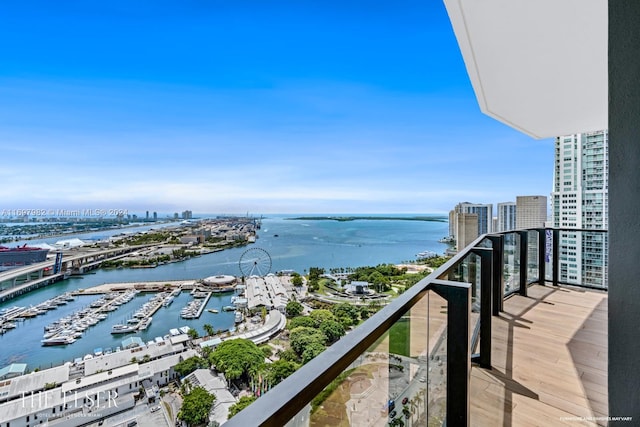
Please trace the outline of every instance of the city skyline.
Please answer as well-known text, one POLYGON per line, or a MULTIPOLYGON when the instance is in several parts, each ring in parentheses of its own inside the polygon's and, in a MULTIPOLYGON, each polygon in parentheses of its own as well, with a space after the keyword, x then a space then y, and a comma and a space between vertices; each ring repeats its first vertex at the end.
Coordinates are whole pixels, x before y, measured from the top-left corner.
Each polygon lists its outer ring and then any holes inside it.
POLYGON ((93 6, 85 3, 54 4, 37 1, 38 5, 8 4, 0 5, 0 31, 5 37, 0 78, 0 148, 2 155, 0 209, 125 209, 131 211, 181 212, 186 206, 196 212, 227 213, 446 213, 460 200, 496 204, 520 194, 550 194, 553 184, 553 140, 532 140, 480 113, 444 6, 438 2, 368 5, 358 2, 325 4, 321 7, 290 2, 217 4, 113 3, 93 6))

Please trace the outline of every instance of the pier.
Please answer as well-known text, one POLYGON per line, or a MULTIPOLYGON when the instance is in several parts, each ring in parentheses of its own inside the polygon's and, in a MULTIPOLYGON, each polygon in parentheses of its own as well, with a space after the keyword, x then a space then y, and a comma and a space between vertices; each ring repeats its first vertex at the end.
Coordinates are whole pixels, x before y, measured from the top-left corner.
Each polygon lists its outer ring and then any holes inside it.
POLYGON ((204 310, 212 295, 212 292, 208 292, 207 295, 197 311, 196 316, 195 318, 199 318, 204 310))
POLYGON ((203 292, 198 291, 192 292, 195 299, 189 303, 186 307, 182 309, 181 314, 182 319, 196 319, 200 318, 200 317, 213 293, 214 292, 206 292, 205 297, 200 299, 197 295, 203 292), (197 308, 194 307, 197 303, 197 308))

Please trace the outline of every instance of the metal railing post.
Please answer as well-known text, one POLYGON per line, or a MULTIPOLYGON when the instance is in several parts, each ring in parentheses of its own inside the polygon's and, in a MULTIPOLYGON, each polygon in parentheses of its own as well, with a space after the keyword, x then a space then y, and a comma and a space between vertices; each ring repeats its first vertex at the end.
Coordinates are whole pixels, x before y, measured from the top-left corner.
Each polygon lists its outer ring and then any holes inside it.
POLYGON ((522 231, 517 231, 520 238, 520 276, 519 295, 527 296, 527 279, 528 257, 528 230, 522 231))
POLYGON ((472 358, 479 363, 481 367, 491 369, 492 320, 492 283, 493 279, 492 268, 492 260, 493 250, 489 248, 484 248, 474 247, 470 252, 481 257, 480 294, 480 353, 478 357, 472 358))
POLYGON ((498 316, 500 311, 503 311, 504 289, 504 235, 490 235, 487 236, 492 243, 493 255, 493 265, 492 272, 493 270, 492 303, 492 313, 494 316, 498 316))
POLYGON ((542 228, 543 229, 535 229, 538 233, 538 284, 544 285, 546 280, 546 261, 546 229, 542 228))
POLYGON ((552 262, 553 268, 552 280, 553 286, 558 286, 559 278, 559 259, 560 255, 559 252, 560 230, 554 228, 553 233, 552 250, 553 254, 553 258, 552 262))
POLYGON ((471 284, 436 279, 432 283, 432 290, 442 297, 447 300, 447 374, 446 423, 448 427, 470 427, 470 396, 469 392, 471 369, 470 325, 471 319, 471 284))

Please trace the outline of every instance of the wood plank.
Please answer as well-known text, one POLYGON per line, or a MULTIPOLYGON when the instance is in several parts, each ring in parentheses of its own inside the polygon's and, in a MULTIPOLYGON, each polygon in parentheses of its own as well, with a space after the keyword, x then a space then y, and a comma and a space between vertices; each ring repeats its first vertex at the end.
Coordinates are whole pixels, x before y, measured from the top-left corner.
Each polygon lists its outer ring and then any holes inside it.
MULTIPOLYGON (((579 290, 561 287, 533 286, 529 288, 529 298, 516 295, 505 301, 505 312, 492 320, 492 354, 493 370, 484 370, 476 366, 472 368, 471 391, 471 424, 475 426, 524 425, 576 425, 575 417, 605 417, 608 410, 607 371, 607 294, 599 291, 579 290)), ((579 425, 606 425, 606 422, 581 420, 579 425)))

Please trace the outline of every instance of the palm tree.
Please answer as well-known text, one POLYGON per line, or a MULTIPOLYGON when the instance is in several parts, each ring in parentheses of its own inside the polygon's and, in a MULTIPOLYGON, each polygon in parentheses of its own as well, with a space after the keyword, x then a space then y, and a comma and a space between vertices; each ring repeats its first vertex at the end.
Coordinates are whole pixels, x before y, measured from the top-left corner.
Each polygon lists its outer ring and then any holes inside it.
POLYGON ((180 392, 182 396, 184 396, 189 393, 190 388, 191 384, 189 380, 190 379, 184 379, 181 384, 180 387, 180 392))
POLYGON ((204 324, 203 327, 207 335, 210 336, 214 335, 214 330, 213 326, 209 324, 204 324))

